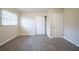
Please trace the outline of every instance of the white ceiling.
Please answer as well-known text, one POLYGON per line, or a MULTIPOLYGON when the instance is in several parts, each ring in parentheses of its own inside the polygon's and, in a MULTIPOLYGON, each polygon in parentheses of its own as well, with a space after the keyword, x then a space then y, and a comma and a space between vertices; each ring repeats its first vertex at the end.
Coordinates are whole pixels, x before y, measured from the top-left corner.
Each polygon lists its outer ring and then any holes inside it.
POLYGON ((47 12, 48 10, 48 8, 15 8, 18 10, 22 12, 47 12))

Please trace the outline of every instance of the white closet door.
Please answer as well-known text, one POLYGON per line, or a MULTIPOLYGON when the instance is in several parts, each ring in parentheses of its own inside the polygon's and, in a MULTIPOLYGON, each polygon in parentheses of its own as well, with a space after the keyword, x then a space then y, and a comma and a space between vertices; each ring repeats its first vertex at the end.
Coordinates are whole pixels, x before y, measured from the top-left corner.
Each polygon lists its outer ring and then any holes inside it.
POLYGON ((52 34, 53 38, 57 37, 56 38, 58 37, 59 38, 63 37, 63 14, 61 13, 53 13, 52 16, 52 34))
POLYGON ((45 33, 45 21, 43 16, 36 16, 36 35, 44 35, 45 33))

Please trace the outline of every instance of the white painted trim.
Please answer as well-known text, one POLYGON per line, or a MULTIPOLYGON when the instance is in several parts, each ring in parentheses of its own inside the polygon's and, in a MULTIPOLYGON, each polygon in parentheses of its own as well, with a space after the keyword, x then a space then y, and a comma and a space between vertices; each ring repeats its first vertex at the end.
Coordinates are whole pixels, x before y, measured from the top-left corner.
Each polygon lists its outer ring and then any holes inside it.
POLYGON ((65 37, 64 38, 64 39, 70 42, 78 47, 79 47, 79 45, 72 41, 65 37))
POLYGON ((5 41, 1 43, 0 42, 0 46, 6 43, 15 38, 19 36, 19 34, 16 35, 5 41))

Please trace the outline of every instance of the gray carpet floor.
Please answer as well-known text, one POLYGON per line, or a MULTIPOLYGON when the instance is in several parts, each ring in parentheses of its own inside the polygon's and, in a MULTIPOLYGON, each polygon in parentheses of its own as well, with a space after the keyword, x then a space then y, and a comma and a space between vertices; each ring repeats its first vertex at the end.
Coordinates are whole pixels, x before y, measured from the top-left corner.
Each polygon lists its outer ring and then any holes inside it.
POLYGON ((0 47, 0 51, 79 51, 79 47, 76 46, 66 40, 62 38, 57 38, 49 39, 48 36, 43 35, 39 35, 35 36, 28 35, 26 36, 19 36, 12 40, 8 42, 1 46, 0 47))

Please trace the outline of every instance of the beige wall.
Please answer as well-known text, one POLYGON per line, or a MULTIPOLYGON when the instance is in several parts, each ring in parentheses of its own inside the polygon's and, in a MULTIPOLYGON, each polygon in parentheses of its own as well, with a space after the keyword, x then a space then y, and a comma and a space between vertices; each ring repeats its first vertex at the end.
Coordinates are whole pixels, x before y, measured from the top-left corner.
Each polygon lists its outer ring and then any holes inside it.
POLYGON ((78 46, 79 46, 79 9, 77 8, 65 8, 64 11, 64 37, 69 41, 78 46))
MULTIPOLYGON (((8 26, 4 25, 6 26, 2 25, 0 27, 0 44, 2 44, 7 41, 13 38, 19 34, 18 27, 19 29, 18 25, 13 26, 9 25, 11 26, 8 26)), ((16 13, 18 16, 19 14, 19 12, 18 11, 14 9, 8 9, 10 8, 6 9, 7 10, 11 12, 16 13)))
POLYGON ((30 16, 47 16, 49 14, 46 12, 28 12, 26 13, 21 13, 21 15, 30 16))

